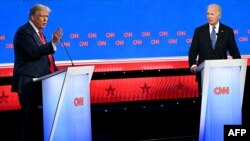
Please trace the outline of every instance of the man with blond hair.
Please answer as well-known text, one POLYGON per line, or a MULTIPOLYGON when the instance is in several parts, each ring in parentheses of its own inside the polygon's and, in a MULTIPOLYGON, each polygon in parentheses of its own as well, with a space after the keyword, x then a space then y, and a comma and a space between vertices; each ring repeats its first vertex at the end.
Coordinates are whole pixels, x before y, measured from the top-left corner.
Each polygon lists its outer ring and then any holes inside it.
POLYGON ((52 36, 51 42, 46 42, 45 37, 42 31, 46 26, 47 24, 50 11, 50 8, 44 5, 38 4, 33 6, 30 10, 29 17, 29 21, 17 29, 14 38, 14 65, 13 74, 12 91, 18 93, 19 102, 21 107, 21 141, 43 141, 43 125, 42 102, 42 89, 41 82, 33 82, 33 78, 38 78, 42 76, 46 75, 57 70, 54 60, 53 54, 54 54, 56 50, 56 46, 59 42, 62 35, 62 29, 60 28, 57 29, 52 36))

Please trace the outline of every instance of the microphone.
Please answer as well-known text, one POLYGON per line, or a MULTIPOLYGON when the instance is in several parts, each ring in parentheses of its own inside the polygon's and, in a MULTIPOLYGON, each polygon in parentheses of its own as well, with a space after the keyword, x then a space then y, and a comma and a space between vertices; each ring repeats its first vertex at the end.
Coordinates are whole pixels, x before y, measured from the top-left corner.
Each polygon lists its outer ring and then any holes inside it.
POLYGON ((60 39, 60 41, 68 56, 71 62, 71 66, 74 67, 75 66, 71 57, 67 49, 64 45, 62 39, 60 39))

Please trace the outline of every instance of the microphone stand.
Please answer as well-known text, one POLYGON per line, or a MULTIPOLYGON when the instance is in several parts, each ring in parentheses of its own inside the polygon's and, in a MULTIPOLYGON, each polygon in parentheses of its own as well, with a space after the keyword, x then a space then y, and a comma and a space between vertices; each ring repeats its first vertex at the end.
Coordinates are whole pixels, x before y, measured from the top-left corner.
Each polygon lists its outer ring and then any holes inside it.
POLYGON ((67 49, 64 45, 62 39, 60 39, 60 41, 68 56, 71 62, 71 66, 74 67, 75 66, 71 57, 67 49))

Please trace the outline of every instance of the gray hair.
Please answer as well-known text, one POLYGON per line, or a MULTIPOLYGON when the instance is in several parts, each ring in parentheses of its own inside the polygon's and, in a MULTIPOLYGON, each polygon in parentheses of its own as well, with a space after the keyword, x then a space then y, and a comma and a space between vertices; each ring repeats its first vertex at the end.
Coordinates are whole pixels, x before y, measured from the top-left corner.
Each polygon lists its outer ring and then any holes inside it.
POLYGON ((46 6, 41 4, 37 4, 35 5, 30 9, 29 18, 33 15, 36 14, 37 11, 40 11, 45 10, 49 12, 50 14, 51 10, 48 6, 46 6))
POLYGON ((222 7, 221 9, 220 5, 216 4, 209 4, 207 8, 207 9, 211 7, 216 7, 217 8, 219 13, 221 14, 222 12, 222 7))

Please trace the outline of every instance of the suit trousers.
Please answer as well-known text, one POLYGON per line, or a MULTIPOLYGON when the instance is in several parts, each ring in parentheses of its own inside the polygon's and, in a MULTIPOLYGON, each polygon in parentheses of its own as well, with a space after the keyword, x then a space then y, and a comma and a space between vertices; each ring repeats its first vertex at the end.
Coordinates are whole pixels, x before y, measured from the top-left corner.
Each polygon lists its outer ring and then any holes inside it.
POLYGON ((25 90, 26 89, 28 91, 23 91, 26 93, 20 93, 18 94, 20 106, 21 106, 21 124, 20 131, 21 141, 43 141, 43 120, 42 101, 42 92, 41 83, 39 82, 31 82, 26 85, 25 85, 23 89, 25 90))

